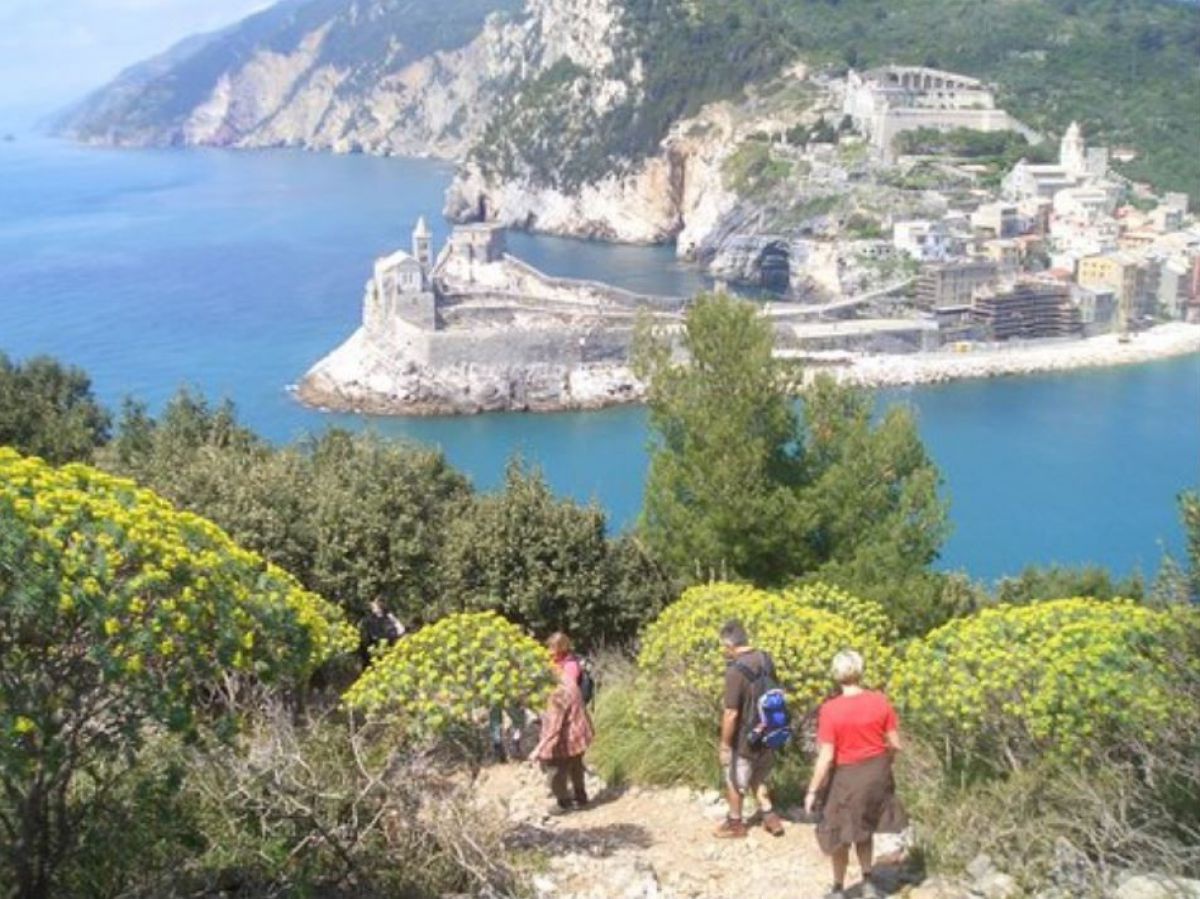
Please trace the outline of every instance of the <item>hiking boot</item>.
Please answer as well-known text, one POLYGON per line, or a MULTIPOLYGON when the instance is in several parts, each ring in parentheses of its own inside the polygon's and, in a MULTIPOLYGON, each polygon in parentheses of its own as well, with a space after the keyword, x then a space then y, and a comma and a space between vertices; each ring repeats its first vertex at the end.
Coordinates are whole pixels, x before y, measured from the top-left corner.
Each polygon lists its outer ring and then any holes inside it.
POLYGON ((547 813, 552 816, 559 816, 568 814, 577 808, 576 804, 569 800, 558 799, 555 804, 549 808, 547 813))
POLYGON ((583 796, 576 796, 573 800, 572 805, 575 810, 582 810, 589 807, 589 798, 584 794, 583 796))
POLYGON ((718 838, 745 838, 748 833, 746 825, 740 820, 734 820, 727 817, 714 832, 714 836, 718 838))
POLYGON ((846 894, 843 887, 835 884, 826 893, 822 899, 846 899, 846 894))
POLYGON ((784 829, 781 818, 775 811, 767 811, 762 818, 762 826, 767 833, 775 837, 781 837, 784 833, 784 829))

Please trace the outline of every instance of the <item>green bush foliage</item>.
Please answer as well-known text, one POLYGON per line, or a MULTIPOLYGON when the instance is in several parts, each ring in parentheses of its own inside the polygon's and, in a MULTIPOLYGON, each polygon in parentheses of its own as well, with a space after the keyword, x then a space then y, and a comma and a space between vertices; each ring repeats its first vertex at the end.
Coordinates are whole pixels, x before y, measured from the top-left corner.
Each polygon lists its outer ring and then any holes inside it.
POLYGON ((449 527, 442 559, 444 594, 441 602, 447 610, 493 609, 542 638, 555 631, 565 631, 582 647, 625 640, 656 614, 669 594, 666 579, 632 540, 610 541, 606 536, 606 518, 601 508, 554 497, 539 470, 527 470, 517 459, 508 465, 503 490, 478 496, 449 527))
POLYGON ((593 712, 596 739, 588 754, 588 763, 595 765, 606 781, 615 784, 670 785, 683 784, 704 788, 719 783, 720 773, 716 749, 718 732, 712 697, 678 689, 678 685, 670 676, 655 672, 638 672, 630 662, 609 660, 602 670, 603 689, 598 691, 593 712))
POLYGON ((1182 677, 1195 679, 1200 662, 1186 645, 1198 628, 1195 610, 1160 612, 1121 599, 1106 602, 1075 597, 1018 607, 996 607, 950 622, 909 645, 891 680, 890 691, 910 727, 945 748, 950 767, 1015 768, 1041 757, 1083 761, 1100 757, 1107 749, 1135 740, 1154 741, 1156 733, 1177 716, 1197 715, 1197 709, 1178 706, 1173 685, 1182 677))
POLYGON ((725 669, 718 633, 723 623, 736 617, 746 628, 753 646, 771 653, 780 682, 786 689, 798 715, 814 707, 831 692, 829 665, 836 652, 849 647, 860 651, 867 662, 866 682, 876 686, 886 682, 893 654, 873 633, 874 614, 861 626, 835 613, 801 601, 785 593, 772 593, 742 585, 715 583, 690 588, 646 629, 637 663, 643 671, 674 675, 683 686, 703 696, 719 697, 725 669))
POLYGON ((764 197, 777 188, 792 175, 792 165, 787 159, 774 159, 770 144, 753 138, 741 144, 722 164, 722 174, 726 187, 741 197, 764 197))
POLYGON ((194 515, 180 512, 150 492, 77 463, 57 469, 8 449, 0 449, 0 688, 0 777, 6 794, 0 801, 0 821, 12 838, 2 859, 13 879, 27 896, 49 888, 56 865, 69 850, 79 823, 90 811, 85 796, 104 793, 108 779, 118 779, 151 724, 190 735, 211 723, 233 724, 228 703, 239 683, 284 686, 301 685, 318 665, 355 645, 358 638, 337 609, 258 556, 237 547, 218 527, 194 515))
POLYGON ((334 429, 296 445, 275 449, 238 423, 231 405, 210 406, 204 399, 184 391, 174 398, 156 422, 135 406, 125 410, 115 442, 102 455, 102 464, 152 487, 171 500, 216 522, 242 544, 294 574, 305 586, 340 604, 353 619, 363 615, 370 601, 377 598, 409 623, 425 619, 428 605, 439 595, 439 566, 447 523, 457 516, 470 497, 468 482, 437 452, 334 429))
POLYGON ((377 656, 370 667, 344 695, 347 706, 398 725, 401 730, 417 739, 432 740, 461 728, 471 728, 478 714, 494 707, 510 707, 518 704, 540 708, 555 683, 548 650, 501 616, 490 612, 453 614, 401 640, 377 656))
POLYGON ((608 538, 604 511, 554 496, 540 473, 513 461, 500 491, 477 494, 440 452, 336 429, 289 447, 273 448, 239 424, 230 405, 213 406, 189 392, 177 394, 156 421, 137 405, 125 408, 115 441, 101 453, 103 465, 145 483, 175 502, 222 525, 238 541, 294 574, 305 586, 338 603, 356 620, 376 598, 410 626, 456 611, 495 609, 543 636, 554 630, 566 630, 583 646, 628 640, 674 591, 652 554, 634 537, 608 538))
POLYGON ((64 365, 44 355, 16 364, 0 351, 0 445, 10 446, 24 453, 36 455, 56 464, 72 461, 89 461, 96 448, 108 439, 110 417, 94 398, 89 377, 80 369, 64 365))

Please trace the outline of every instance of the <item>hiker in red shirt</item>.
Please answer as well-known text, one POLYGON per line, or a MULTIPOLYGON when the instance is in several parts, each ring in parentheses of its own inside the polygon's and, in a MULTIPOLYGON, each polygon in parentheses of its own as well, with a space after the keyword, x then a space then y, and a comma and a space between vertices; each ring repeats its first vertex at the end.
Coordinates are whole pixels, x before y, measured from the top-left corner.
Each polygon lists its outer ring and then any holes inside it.
POLYGON ((896 712, 882 693, 864 689, 860 684, 865 665, 859 653, 847 649, 834 656, 832 674, 842 693, 822 705, 818 719, 818 757, 805 802, 805 811, 811 814, 821 800, 822 816, 817 826, 817 839, 823 851, 831 856, 834 884, 826 899, 842 899, 849 860, 849 846, 853 845, 863 874, 862 896, 871 899, 880 895, 871 878, 874 833, 897 833, 907 825, 905 814, 896 797, 892 769, 892 755, 901 749, 896 712))

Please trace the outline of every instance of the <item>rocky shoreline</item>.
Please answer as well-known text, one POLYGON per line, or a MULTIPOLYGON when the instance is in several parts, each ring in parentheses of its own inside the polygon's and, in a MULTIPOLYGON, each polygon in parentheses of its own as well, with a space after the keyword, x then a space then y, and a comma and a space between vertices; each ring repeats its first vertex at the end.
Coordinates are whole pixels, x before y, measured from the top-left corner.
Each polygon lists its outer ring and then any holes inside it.
POLYGON ((626 366, 595 365, 571 370, 557 368, 534 372, 459 365, 452 371, 413 370, 402 382, 390 383, 385 391, 373 390, 359 381, 343 382, 311 373, 291 390, 301 404, 321 411, 386 416, 406 416, 423 417, 478 414, 488 412, 540 412, 589 411, 640 402, 645 391, 626 366))
MULTIPOLYGON (((352 349, 309 374, 293 391, 298 402, 318 410, 376 415, 440 416, 502 411, 537 412, 586 411, 641 402, 645 391, 626 365, 596 364, 572 367, 538 366, 533 368, 460 365, 445 370, 411 366, 401 382, 389 378, 387 385, 372 382, 371 373, 360 365, 352 349)), ((1018 376, 1143 363, 1200 352, 1200 324, 1167 323, 1133 336, 1128 343, 1121 343, 1114 334, 1077 341, 1043 343, 1012 348, 898 355, 804 354, 811 375, 827 371, 839 380, 868 387, 887 387, 942 383, 958 380, 1018 376)))

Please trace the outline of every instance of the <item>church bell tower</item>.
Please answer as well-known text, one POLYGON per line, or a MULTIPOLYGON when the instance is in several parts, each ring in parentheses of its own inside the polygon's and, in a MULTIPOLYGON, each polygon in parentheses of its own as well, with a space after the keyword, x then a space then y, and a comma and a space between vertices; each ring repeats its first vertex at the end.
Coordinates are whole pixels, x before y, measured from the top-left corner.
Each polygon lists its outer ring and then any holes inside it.
POLYGON ((412 255, 421 266, 423 279, 429 279, 432 269, 432 235, 424 217, 420 216, 412 235, 412 255))

